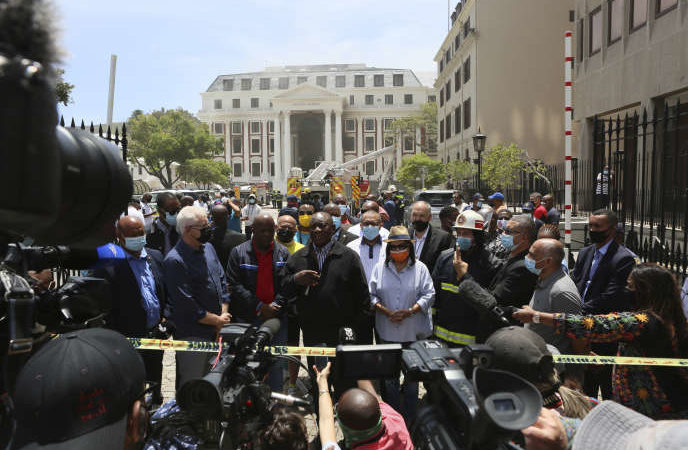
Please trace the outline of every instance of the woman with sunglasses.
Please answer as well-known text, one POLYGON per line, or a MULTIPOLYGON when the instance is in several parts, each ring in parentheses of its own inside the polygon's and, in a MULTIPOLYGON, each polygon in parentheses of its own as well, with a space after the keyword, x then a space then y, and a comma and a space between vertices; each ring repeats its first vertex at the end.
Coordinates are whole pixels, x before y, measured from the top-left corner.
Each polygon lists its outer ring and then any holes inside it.
MULTIPOLYGON (((369 284, 372 304, 376 312, 376 330, 383 343, 400 343, 406 346, 417 340, 429 337, 432 333, 432 319, 430 310, 435 298, 433 283, 427 267, 415 257, 413 242, 406 227, 393 226, 386 241, 386 258, 373 268, 369 284)), ((382 392, 383 399, 403 415, 408 423, 415 415, 418 393, 418 383, 404 381, 404 406, 401 405, 400 384, 398 378, 384 381, 382 392)))
MULTIPOLYGON (((681 308, 678 285, 672 273, 657 264, 644 263, 634 267, 628 278, 627 289, 635 295, 635 311, 586 316, 538 312, 527 306, 515 312, 512 316, 524 323, 536 322, 553 327, 559 333, 563 333, 573 339, 580 339, 592 342, 619 342, 618 355, 636 357, 675 358, 688 358, 688 325, 681 308)), ((612 388, 614 400, 654 419, 688 419, 688 368, 633 365, 619 365, 614 367, 612 388)))

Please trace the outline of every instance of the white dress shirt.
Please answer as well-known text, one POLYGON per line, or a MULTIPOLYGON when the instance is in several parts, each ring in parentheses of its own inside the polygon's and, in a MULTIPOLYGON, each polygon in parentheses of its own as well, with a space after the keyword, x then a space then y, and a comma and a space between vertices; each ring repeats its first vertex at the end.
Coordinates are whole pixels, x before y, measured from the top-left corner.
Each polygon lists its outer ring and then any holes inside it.
MULTIPOLYGON (((362 236, 362 232, 360 222, 359 224, 353 225, 346 230, 348 232, 353 234, 357 236, 362 236)), ((389 230, 388 230, 381 226, 380 231, 380 235, 383 240, 386 239, 389 235, 389 230)))
POLYGON ((430 224, 428 226, 420 239, 419 239, 414 230, 414 236, 411 237, 415 239, 415 252, 416 258, 419 258, 425 243, 430 228, 430 224))
POLYGON ((261 207, 256 204, 249 204, 244 206, 242 210, 242 218, 246 218, 245 225, 248 226, 252 226, 254 220, 257 215, 261 213, 261 207))
POLYGON ((382 339, 391 342, 413 342, 417 340, 426 338, 432 334, 433 327, 430 309, 435 299, 435 292, 430 274, 426 266, 417 259, 414 265, 408 265, 399 273, 391 260, 388 265, 381 261, 374 267, 369 284, 369 288, 371 295, 371 302, 373 306, 379 302, 392 311, 411 308, 416 302, 422 310, 400 322, 394 323, 380 311, 376 311, 376 329, 382 339))
MULTIPOLYGON (((370 254, 371 247, 362 237, 348 243, 347 246, 353 250, 359 255, 366 277, 366 281, 370 282, 371 273, 375 265, 379 262, 385 260, 386 254, 386 243, 382 241, 381 236, 379 236, 372 248, 372 258, 370 254)), ((385 228, 381 228, 382 231, 385 228)))

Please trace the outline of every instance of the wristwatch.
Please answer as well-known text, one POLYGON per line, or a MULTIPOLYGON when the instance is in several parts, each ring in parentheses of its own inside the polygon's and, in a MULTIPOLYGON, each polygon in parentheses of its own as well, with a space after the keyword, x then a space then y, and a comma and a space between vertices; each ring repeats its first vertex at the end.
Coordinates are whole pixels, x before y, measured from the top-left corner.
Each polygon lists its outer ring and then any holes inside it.
POLYGON ((540 312, 535 312, 534 316, 533 314, 532 322, 536 324, 542 323, 541 322, 541 317, 540 312))

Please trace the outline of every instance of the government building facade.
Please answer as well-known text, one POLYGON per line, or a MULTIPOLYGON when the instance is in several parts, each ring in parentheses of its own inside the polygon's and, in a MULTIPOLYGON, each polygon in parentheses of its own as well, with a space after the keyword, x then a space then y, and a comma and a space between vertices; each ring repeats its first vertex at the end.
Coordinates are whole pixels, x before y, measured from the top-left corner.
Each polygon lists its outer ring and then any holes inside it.
MULTIPOLYGON (((237 184, 272 182, 274 187, 284 191, 290 168, 299 167, 304 173, 316 167, 320 161, 345 162, 382 148, 394 141, 386 132, 393 120, 418 114, 426 102, 434 102, 435 98, 432 88, 424 86, 410 69, 369 68, 363 64, 329 64, 321 65, 270 67, 261 72, 241 73, 218 76, 202 95, 202 107, 198 114, 199 119, 208 124, 212 133, 225 138, 224 154, 216 156, 229 164, 233 171, 232 182, 237 184)), ((418 129, 414 136, 400 136, 393 157, 380 157, 364 163, 358 169, 360 174, 374 181, 382 176, 386 164, 399 165, 403 156, 419 152, 426 139, 435 140, 437 136, 426 136, 424 130, 418 129)))

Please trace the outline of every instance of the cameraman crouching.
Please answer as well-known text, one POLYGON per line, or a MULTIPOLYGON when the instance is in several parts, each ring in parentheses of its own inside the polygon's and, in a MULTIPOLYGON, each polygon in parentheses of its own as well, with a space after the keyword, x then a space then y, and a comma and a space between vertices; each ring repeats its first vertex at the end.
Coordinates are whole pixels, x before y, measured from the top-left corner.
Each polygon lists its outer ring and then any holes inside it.
POLYGON ((317 381, 319 393, 319 432, 323 450, 341 450, 336 442, 335 417, 338 422, 343 435, 346 448, 367 449, 405 449, 410 450, 414 448, 403 417, 378 396, 370 380, 361 380, 357 382, 359 388, 352 388, 344 392, 334 410, 328 384, 331 364, 329 363, 322 371, 318 371, 316 366, 312 367, 317 375, 317 381))
POLYGON ((145 368, 140 356, 123 336, 111 330, 92 328, 64 334, 48 343, 31 358, 19 373, 14 399, 17 428, 10 449, 36 449, 69 450, 73 449, 126 450, 141 448, 147 431, 148 413, 142 402, 144 392, 145 368))

